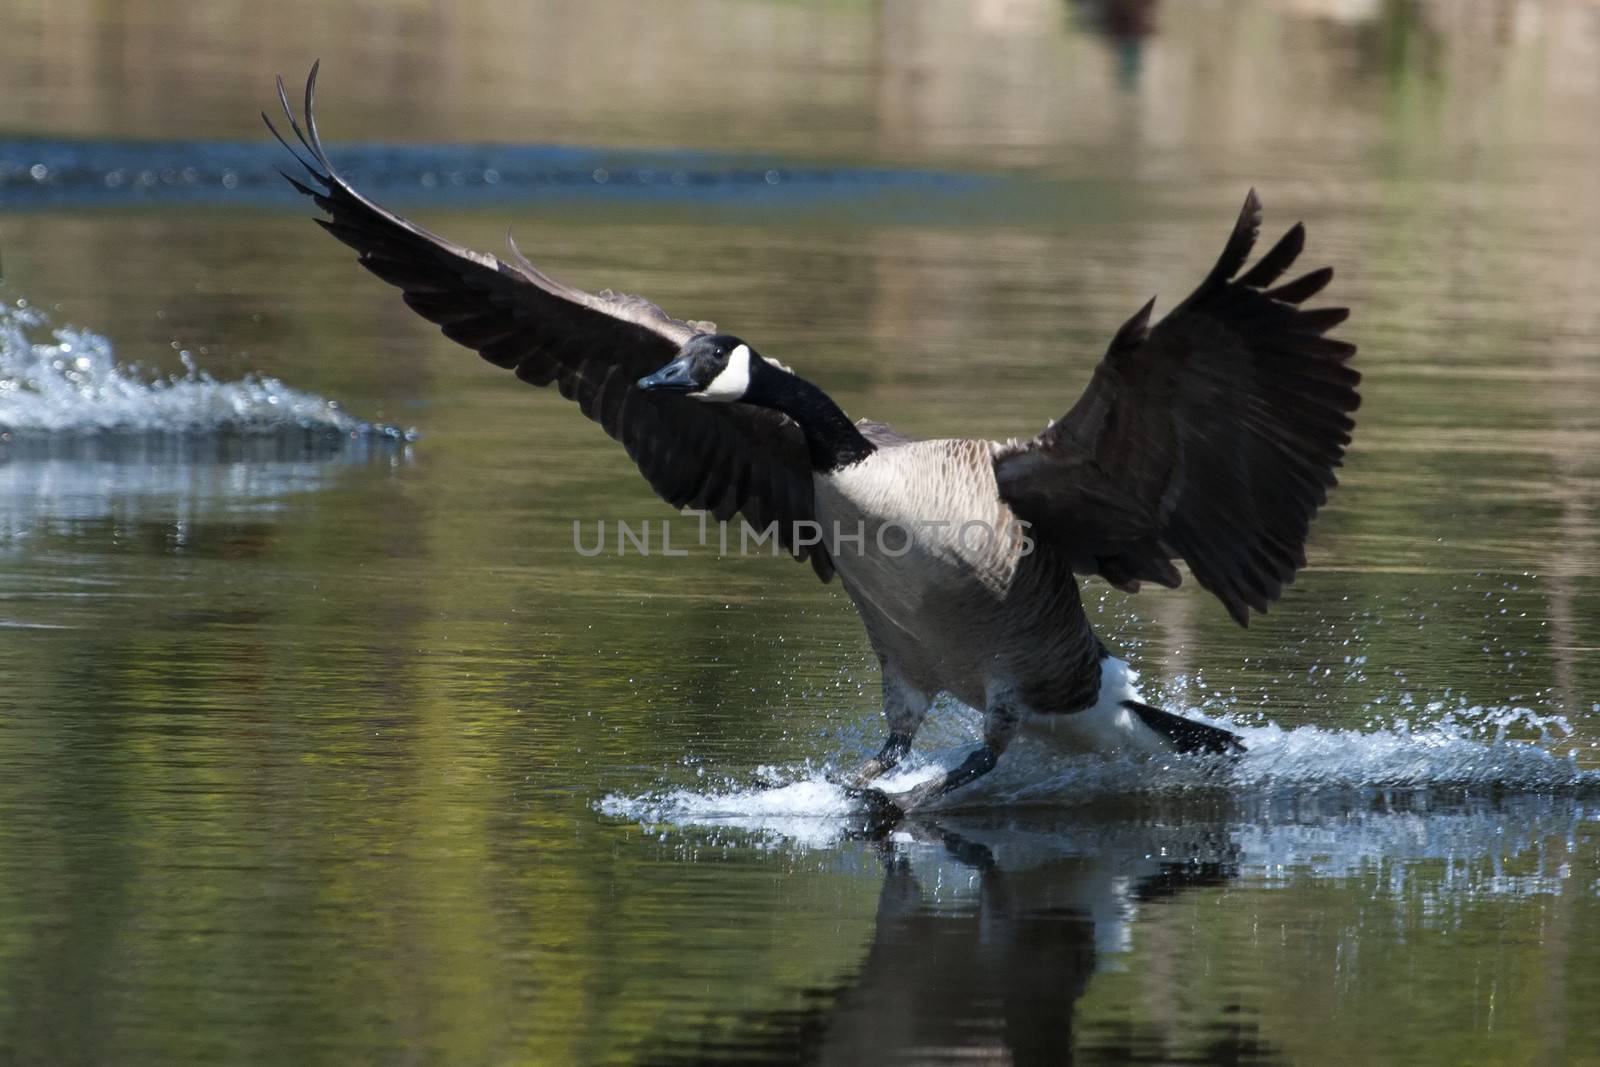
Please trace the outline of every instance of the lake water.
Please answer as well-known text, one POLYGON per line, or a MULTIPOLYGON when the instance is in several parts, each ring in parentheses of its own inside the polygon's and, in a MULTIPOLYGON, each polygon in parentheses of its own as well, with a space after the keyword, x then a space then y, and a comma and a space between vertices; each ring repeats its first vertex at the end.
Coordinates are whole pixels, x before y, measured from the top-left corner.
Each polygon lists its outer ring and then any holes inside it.
MULTIPOLYGON (((1052 3, 1048 0, 591 3, 76 5, 14 0, 0 18, 0 1060, 19 1063, 1596 1063, 1600 1055, 1600 6, 1585 0, 1052 3), (711 318, 826 386, 846 408, 922 435, 1027 435, 1071 405, 1114 328, 1154 292, 1170 308, 1208 269, 1249 186, 1260 190, 1272 234, 1304 218, 1310 265, 1335 264, 1366 395, 1342 484, 1313 530, 1310 570, 1247 632, 1198 588, 1128 597, 1085 585, 1095 623, 1164 706, 1233 723, 1252 749, 1232 770, 1053 757, 1019 746, 963 803, 866 835, 826 778, 880 741, 876 666, 844 594, 782 559, 577 554, 572 524, 669 519, 617 446, 557 396, 533 391, 441 338, 316 228, 270 168, 285 161, 255 114, 321 56, 320 124, 336 158, 380 198, 462 242, 498 251, 509 224, 530 257, 561 279, 645 293, 679 316, 711 318)), ((978 738, 976 714, 943 701, 920 740, 912 771, 956 758, 978 738)))

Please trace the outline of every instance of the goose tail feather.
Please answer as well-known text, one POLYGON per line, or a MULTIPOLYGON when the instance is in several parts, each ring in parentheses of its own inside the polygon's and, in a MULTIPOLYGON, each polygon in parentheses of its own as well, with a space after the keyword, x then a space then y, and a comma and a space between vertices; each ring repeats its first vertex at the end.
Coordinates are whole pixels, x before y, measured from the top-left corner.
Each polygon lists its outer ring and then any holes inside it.
POLYGON ((1121 702, 1122 706, 1134 714, 1145 726, 1162 735, 1181 753, 1197 752, 1221 755, 1240 755, 1247 750, 1239 736, 1230 731, 1193 720, 1155 707, 1136 700, 1128 699, 1121 702))

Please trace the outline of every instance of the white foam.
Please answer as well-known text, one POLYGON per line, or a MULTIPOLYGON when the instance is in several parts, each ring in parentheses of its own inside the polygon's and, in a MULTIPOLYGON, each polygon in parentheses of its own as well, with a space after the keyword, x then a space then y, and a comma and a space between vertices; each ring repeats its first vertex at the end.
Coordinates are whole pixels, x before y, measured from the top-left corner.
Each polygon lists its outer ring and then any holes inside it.
POLYGON ((647 825, 679 824, 732 827, 761 836, 820 847, 840 838, 848 820, 859 808, 843 789, 827 778, 828 772, 803 767, 785 773, 764 766, 756 772, 763 785, 751 787, 730 782, 700 790, 684 788, 667 789, 634 797, 608 795, 597 804, 601 813, 647 825))
MULTIPOLYGON (((1515 707, 1470 707, 1446 711, 1434 705, 1432 723, 1362 731, 1305 726, 1245 725, 1174 707, 1179 714, 1235 731, 1249 750, 1239 758, 1200 755, 1068 754, 1023 734, 991 773, 932 806, 941 813, 994 811, 1023 808, 1064 809, 1113 799, 1140 800, 1219 794, 1244 801, 1381 791, 1483 794, 1563 794, 1586 799, 1600 797, 1600 771, 1580 765, 1567 720, 1515 707), (1534 735, 1537 741, 1515 739, 1514 734, 1534 735)), ((857 764, 866 753, 850 753, 822 766, 805 765, 785 770, 761 769, 761 786, 727 782, 711 788, 667 788, 636 796, 610 794, 598 805, 602 813, 652 826, 718 826, 746 830, 804 845, 825 845, 846 835, 861 810, 830 778, 857 764)), ((877 785, 893 794, 959 764, 977 738, 973 729, 946 749, 918 754, 877 785)))
POLYGON ((189 353, 182 352, 186 373, 170 377, 150 377, 117 362, 112 343, 102 335, 69 326, 51 328, 47 316, 21 299, 0 304, 0 441, 45 435, 108 433, 133 434, 268 434, 307 430, 332 435, 406 437, 407 433, 361 420, 342 410, 336 402, 289 387, 273 377, 250 375, 231 381, 219 381, 197 367, 189 353))

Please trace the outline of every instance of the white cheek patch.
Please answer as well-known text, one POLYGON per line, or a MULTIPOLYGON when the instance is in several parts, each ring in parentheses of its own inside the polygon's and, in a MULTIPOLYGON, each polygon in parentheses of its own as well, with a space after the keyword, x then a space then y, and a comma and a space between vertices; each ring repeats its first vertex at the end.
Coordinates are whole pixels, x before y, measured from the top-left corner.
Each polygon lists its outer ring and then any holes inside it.
POLYGON ((731 402, 741 399, 749 387, 751 351, 746 344, 740 344, 730 354, 726 367, 701 391, 692 395, 698 399, 714 401, 731 402))

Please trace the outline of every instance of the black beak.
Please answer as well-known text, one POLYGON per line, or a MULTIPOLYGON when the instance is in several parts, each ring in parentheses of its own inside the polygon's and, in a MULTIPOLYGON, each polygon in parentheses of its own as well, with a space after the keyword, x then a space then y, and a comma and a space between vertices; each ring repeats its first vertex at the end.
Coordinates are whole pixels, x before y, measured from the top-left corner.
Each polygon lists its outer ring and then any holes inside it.
POLYGON ((637 385, 641 390, 652 391, 687 393, 698 387, 692 376, 688 360, 675 360, 653 373, 638 380, 637 385))

